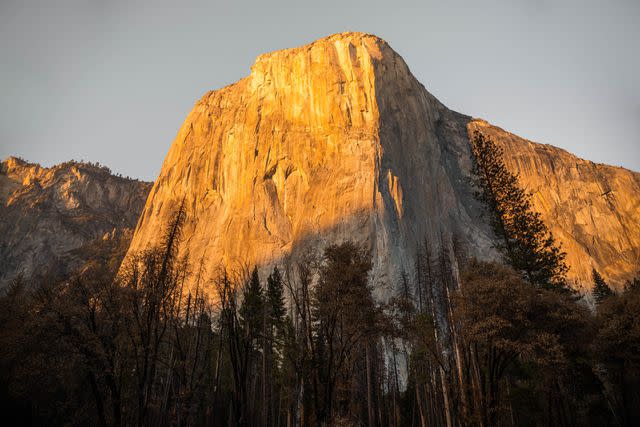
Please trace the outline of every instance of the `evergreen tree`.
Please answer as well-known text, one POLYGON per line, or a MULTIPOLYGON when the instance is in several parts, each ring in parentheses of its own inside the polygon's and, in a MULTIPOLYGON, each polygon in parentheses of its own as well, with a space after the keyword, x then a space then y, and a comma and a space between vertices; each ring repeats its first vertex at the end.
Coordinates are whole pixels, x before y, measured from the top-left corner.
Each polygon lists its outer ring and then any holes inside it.
MULTIPOLYGON (((367 379, 357 378, 355 371, 363 374, 364 370, 358 371, 353 366, 363 367, 367 363, 371 364, 372 356, 371 349, 367 349, 374 334, 377 310, 369 285, 368 276, 372 267, 371 256, 368 250, 349 241, 338 245, 332 245, 325 249, 317 283, 313 290, 312 300, 311 321, 313 329, 312 372, 311 378, 315 395, 314 404, 314 415, 320 424, 328 424, 337 407, 337 403, 348 401, 349 389, 361 380, 360 386, 364 389, 371 385, 370 375, 366 374, 367 379)), ((370 394, 367 402, 372 405, 372 398, 370 394)))
POLYGON ((600 304, 606 299, 615 294, 603 278, 594 267, 592 271, 592 275, 594 286, 592 293, 595 300, 596 304, 600 304))
POLYGON ((267 291, 266 300, 268 308, 269 320, 272 325, 278 328, 282 327, 286 313, 284 294, 284 289, 281 275, 278 268, 275 266, 273 271, 269 276, 267 280, 267 291))
POLYGON ((640 288, 640 275, 626 282, 624 287, 625 293, 637 292, 640 288))
POLYGON ((239 311, 241 323, 242 324, 246 335, 250 340, 257 339, 262 332, 262 328, 264 317, 264 297, 258 274, 257 268, 254 267, 250 278, 243 290, 243 300, 239 311))
POLYGON ((487 206, 492 227, 500 241, 498 247, 508 263, 528 281, 536 285, 567 290, 565 276, 568 269, 564 261, 565 256, 537 212, 533 211, 531 204, 531 195, 519 187, 517 176, 509 172, 503 160, 503 151, 493 140, 475 130, 472 139, 472 149, 474 160, 473 170, 479 190, 477 196, 487 206))

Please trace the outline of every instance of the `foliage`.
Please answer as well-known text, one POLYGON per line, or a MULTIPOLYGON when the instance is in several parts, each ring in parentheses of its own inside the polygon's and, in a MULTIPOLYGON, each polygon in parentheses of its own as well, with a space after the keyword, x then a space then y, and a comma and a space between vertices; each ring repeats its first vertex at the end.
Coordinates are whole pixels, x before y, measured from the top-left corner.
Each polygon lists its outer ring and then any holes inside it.
POLYGON ((203 260, 195 268, 179 249, 187 212, 180 206, 162 234, 161 244, 131 257, 116 276, 109 263, 86 264, 82 273, 65 278, 43 278, 39 284, 17 279, 0 298, 0 395, 5 416, 24 425, 229 425, 233 426, 410 425, 484 426, 497 425, 635 425, 639 422, 640 340, 640 287, 631 281, 624 292, 602 299, 595 314, 578 304, 570 294, 532 285, 524 274, 508 266, 473 260, 454 236, 441 235, 437 246, 427 241, 418 249, 413 274, 401 273, 394 297, 382 302, 373 297, 371 255, 367 249, 352 242, 329 246, 319 252, 298 253, 298 264, 274 267, 263 283, 255 266, 250 273, 221 270, 212 284, 200 281, 207 266, 203 260))
POLYGON ((602 303, 607 298, 614 295, 614 293, 603 278, 598 272, 595 268, 592 271, 592 275, 594 286, 592 292, 595 301, 598 305, 602 303))
POLYGON ((503 150, 489 137, 475 130, 472 139, 472 148, 474 164, 473 169, 478 189, 478 198, 486 205, 492 227, 496 235, 500 240, 499 248, 506 260, 516 271, 521 272, 527 281, 536 285, 566 289, 565 276, 567 267, 564 261, 565 256, 537 212, 532 209, 531 200, 532 196, 518 186, 518 177, 508 170, 503 160, 503 150))
MULTIPOLYGON (((473 375, 479 390, 474 391, 475 421, 485 425, 496 425, 506 407, 518 414, 523 412, 505 395, 507 383, 511 393, 523 388, 535 390, 537 396, 554 396, 553 400, 540 400, 536 403, 550 414, 563 414, 578 406, 571 399, 570 384, 575 374, 572 364, 576 357, 587 354, 584 343, 589 341, 589 313, 564 294, 531 287, 513 270, 499 265, 472 261, 462 276, 462 286, 457 299, 456 314, 460 321, 464 342, 474 349, 471 364, 478 367, 473 375)), ((557 415, 559 419, 547 418, 544 423, 572 422, 557 415)), ((527 419, 515 420, 518 425, 526 423, 527 419)))
POLYGON ((618 425, 638 425, 640 421, 640 319, 638 315, 640 311, 640 289, 631 287, 622 294, 610 296, 601 302, 597 311, 598 332, 593 342, 594 353, 596 361, 600 363, 598 370, 605 386, 605 393, 618 425))

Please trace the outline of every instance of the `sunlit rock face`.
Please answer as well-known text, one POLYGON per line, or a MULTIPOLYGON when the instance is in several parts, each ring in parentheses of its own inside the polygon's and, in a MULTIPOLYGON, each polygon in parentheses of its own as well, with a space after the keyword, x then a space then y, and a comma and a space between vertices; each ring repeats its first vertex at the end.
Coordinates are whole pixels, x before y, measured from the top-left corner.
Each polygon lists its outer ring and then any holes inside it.
MULTIPOLYGON (((258 56, 249 76, 225 88, 205 94, 185 120, 167 156, 141 216, 130 249, 130 254, 158 242, 170 217, 183 201, 188 217, 181 249, 195 262, 203 260, 211 279, 219 266, 234 269, 259 265, 265 272, 275 264, 292 264, 305 248, 320 249, 328 243, 352 239, 369 246, 374 260, 373 276, 379 296, 388 296, 402 271, 412 272, 416 248, 426 241, 433 250, 443 245, 451 248, 454 240, 463 244, 471 255, 495 259, 492 237, 470 183, 471 162, 468 129, 470 118, 447 109, 414 78, 402 58, 378 37, 359 33, 342 33, 299 47, 258 56)), ((529 143, 519 142, 526 151, 529 143)))
POLYGON ((47 168, 12 157, 0 163, 0 289, 20 274, 26 279, 49 274, 65 274, 82 266, 98 249, 94 242, 100 240, 129 239, 150 188, 150 184, 112 175, 108 169, 84 163, 70 162, 47 168))
POLYGON ((477 130, 493 138, 504 150, 504 158, 510 170, 519 174, 519 184, 532 194, 533 205, 562 246, 567 255, 566 261, 570 268, 569 278, 574 281, 576 287, 591 287, 591 272, 594 267, 618 289, 640 270, 640 174, 618 167, 600 164, 578 158, 566 151, 553 146, 533 143, 480 120, 474 120, 469 125, 470 132, 477 130))

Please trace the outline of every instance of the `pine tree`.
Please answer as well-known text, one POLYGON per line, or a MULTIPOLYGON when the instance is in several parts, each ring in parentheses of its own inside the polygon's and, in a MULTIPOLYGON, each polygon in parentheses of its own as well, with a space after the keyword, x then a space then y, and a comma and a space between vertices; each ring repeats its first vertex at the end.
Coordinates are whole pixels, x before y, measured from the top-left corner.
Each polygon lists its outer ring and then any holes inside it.
POLYGON ((638 276, 626 282, 624 288, 625 293, 629 293, 636 292, 640 289, 640 275, 638 275, 638 276))
POLYGON ((283 324, 286 313, 284 294, 284 289, 281 274, 276 266, 273 271, 269 276, 267 280, 267 293, 266 297, 270 323, 277 328, 281 328, 283 324))
POLYGON ((254 268, 249 281, 245 286, 243 290, 243 298, 242 305, 239 311, 240 319, 246 334, 251 340, 258 337, 262 332, 262 324, 264 317, 264 297, 258 274, 257 268, 254 268))
POLYGON ((592 291, 593 296, 597 305, 601 304, 607 298, 614 295, 614 293, 603 278, 598 272, 595 268, 592 271, 592 276, 594 284, 594 287, 592 291))
MULTIPOLYGON (((353 368, 357 362, 371 362, 371 348, 367 349, 375 330, 376 307, 368 281, 368 276, 372 266, 370 252, 350 241, 337 245, 332 245, 325 249, 317 283, 312 292, 311 324, 313 329, 312 370, 312 383, 316 396, 314 403, 314 415, 320 423, 327 425, 332 416, 337 395, 359 381, 353 368)), ((361 384, 363 389, 371 384, 369 375, 365 374, 366 379, 361 384)), ((372 394, 367 394, 368 407, 372 409, 372 394)), ((373 411, 368 411, 369 417, 373 411)))
POLYGON ((565 255, 542 220, 538 212, 533 211, 531 203, 531 195, 519 187, 517 175, 512 174, 507 168, 503 160, 503 151, 493 140, 475 130, 472 139, 472 149, 474 160, 473 170, 479 190, 477 196, 488 208, 492 228, 500 241, 498 247, 507 262, 529 282, 541 286, 567 290, 565 276, 568 269, 564 261, 565 255))

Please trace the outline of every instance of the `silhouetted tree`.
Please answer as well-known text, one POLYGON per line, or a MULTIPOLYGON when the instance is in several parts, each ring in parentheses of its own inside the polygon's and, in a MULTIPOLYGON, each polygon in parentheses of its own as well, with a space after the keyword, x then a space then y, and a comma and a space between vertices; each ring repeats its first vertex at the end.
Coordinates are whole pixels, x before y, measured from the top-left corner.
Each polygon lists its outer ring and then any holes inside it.
POLYGON ((602 303, 605 299, 615 294, 614 293, 603 278, 594 267, 592 270, 592 278, 594 285, 592 292, 595 301, 598 305, 602 303))
POLYGON ((566 289, 565 273, 568 269, 564 261, 565 256, 537 212, 533 211, 531 204, 531 195, 518 186, 518 177, 508 170, 503 160, 503 150, 489 137, 476 130, 471 137, 473 157, 473 169, 478 189, 478 198, 486 205, 493 230, 500 240, 498 247, 504 256, 506 261, 528 281, 536 285, 566 289))
POLYGON ((640 421, 640 319, 640 288, 631 288, 621 295, 612 295, 602 301, 597 310, 598 331, 593 344, 596 360, 602 364, 599 370, 604 379, 605 393, 617 425, 638 425, 640 421))
POLYGON ((640 275, 639 275, 634 278, 630 280, 629 280, 625 283, 624 290, 626 292, 632 292, 638 290, 640 290, 640 275))
POLYGON ((243 299, 239 312, 241 324, 248 340, 250 341, 250 345, 255 349, 259 346, 258 341, 263 331, 264 313, 264 308, 265 304, 263 292, 260 282, 257 268, 254 268, 252 272, 249 280, 243 289, 243 299))
POLYGON ((518 425, 528 421, 520 418, 525 412, 513 398, 513 394, 531 393, 529 407, 537 404, 542 411, 535 416, 544 424, 570 425, 575 417, 578 404, 570 392, 575 383, 576 369, 573 358, 586 357, 590 334, 589 312, 575 303, 569 295, 528 286, 517 273, 506 267, 495 264, 471 261, 462 276, 462 287, 458 296, 456 315, 460 320, 465 342, 469 349, 469 364, 475 417, 470 421, 484 425, 495 425, 503 420, 511 418, 518 425))
POLYGON ((267 288, 266 297, 268 309, 269 322, 275 329, 282 329, 286 313, 284 290, 283 280, 278 268, 275 266, 273 271, 269 276, 267 280, 267 288))

